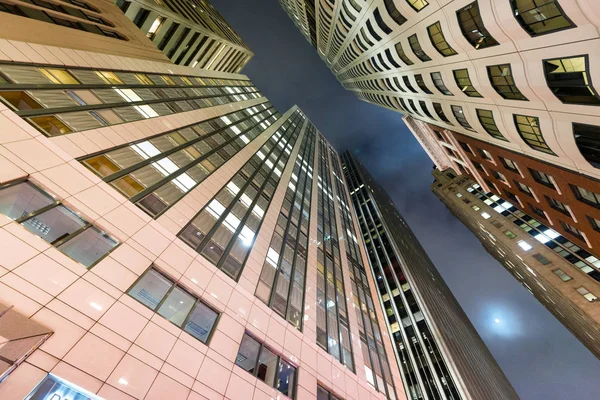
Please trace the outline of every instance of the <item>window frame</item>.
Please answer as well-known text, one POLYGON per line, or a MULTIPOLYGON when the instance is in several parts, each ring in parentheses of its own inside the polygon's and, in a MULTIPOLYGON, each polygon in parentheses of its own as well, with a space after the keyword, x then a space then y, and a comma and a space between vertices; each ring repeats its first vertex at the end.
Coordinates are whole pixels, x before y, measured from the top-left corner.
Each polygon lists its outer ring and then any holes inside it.
POLYGON ((492 137, 496 139, 504 141, 508 141, 500 131, 495 121, 493 112, 492 110, 480 109, 477 108, 476 111, 477 117, 479 122, 485 131, 492 137), (492 122, 484 122, 485 119, 490 119, 492 122), (489 112, 489 116, 482 114, 489 112))
POLYGON ((452 47, 445 37, 442 28, 441 22, 437 20, 437 22, 427 27, 427 32, 431 43, 438 53, 444 57, 450 57, 458 54, 458 52, 452 48, 452 47), (438 32, 432 34, 432 29, 437 29, 438 32), (435 41, 434 37, 439 38, 435 41), (449 54, 444 54, 445 51, 449 54))
POLYGON ((589 56, 588 54, 580 54, 578 55, 573 55, 564 57, 554 58, 542 59, 542 66, 544 73, 544 77, 548 88, 557 99, 563 104, 569 105, 600 106, 600 96, 598 92, 593 85, 593 81, 591 73, 590 65, 589 56), (570 102, 566 102, 561 99, 554 91, 548 79, 548 73, 546 73, 546 66, 548 62, 558 60, 580 58, 584 58, 585 62, 585 77, 589 83, 586 87, 594 96, 597 100, 597 103, 570 102))
MULTIPOLYGON (((512 14, 515 18, 524 31, 526 31, 531 37, 535 37, 549 34, 558 32, 569 29, 576 28, 577 26, 568 16, 564 11, 560 5, 559 1, 549 0, 554 3, 561 14, 570 25, 560 28, 549 31, 538 33, 534 32, 524 20, 520 17, 521 13, 516 2, 520 0, 510 0, 510 5, 512 10, 512 14)), ((537 21, 539 22, 543 22, 547 20, 537 21)), ((538 8, 536 4, 536 9, 538 8)))
POLYGON ((588 190, 584 188, 581 188, 575 185, 571 184, 569 184, 569 185, 575 196, 580 202, 584 203, 596 208, 600 209, 600 194, 588 190), (581 189, 585 190, 593 194, 597 202, 593 202, 589 200, 585 199, 578 189, 578 188, 581 189))
POLYGON ((477 50, 499 45, 499 44, 486 28, 483 22, 483 19, 480 12, 478 1, 474 1, 456 11, 456 15, 458 24, 465 39, 477 50), (484 46, 480 46, 472 41, 466 33, 474 33, 477 32, 482 36, 479 42, 484 42, 489 38, 491 43, 484 46), (467 30, 463 25, 463 20, 460 15, 465 11, 473 22, 473 26, 478 29, 467 30), (477 10, 477 16, 473 16, 469 10, 476 8, 477 10), (481 27, 477 20, 477 17, 481 22, 481 27))
POLYGON ((488 78, 491 85, 498 94, 505 100, 524 101, 529 101, 526 96, 523 95, 516 84, 512 71, 512 67, 510 63, 501 64, 486 66, 488 78), (494 75, 495 70, 500 71, 500 75, 494 75), (498 80, 504 80, 505 84, 499 84, 498 80), (508 71, 508 75, 503 74, 506 69, 508 71), (502 88, 508 88, 508 91, 500 89, 502 88))
POLYGON ((517 131, 520 137, 527 146, 536 151, 550 155, 557 156, 547 143, 541 131, 541 126, 539 117, 532 116, 520 114, 513 114, 513 120, 517 131), (540 138, 537 141, 538 145, 535 147, 532 139, 528 139, 524 136, 522 131, 518 126, 529 126, 534 133, 524 132, 529 135, 533 135, 540 138), (519 117, 527 119, 528 125, 523 124, 518 122, 519 117), (536 125, 531 125, 534 120, 536 125), (537 133, 534 132, 537 127, 537 133))

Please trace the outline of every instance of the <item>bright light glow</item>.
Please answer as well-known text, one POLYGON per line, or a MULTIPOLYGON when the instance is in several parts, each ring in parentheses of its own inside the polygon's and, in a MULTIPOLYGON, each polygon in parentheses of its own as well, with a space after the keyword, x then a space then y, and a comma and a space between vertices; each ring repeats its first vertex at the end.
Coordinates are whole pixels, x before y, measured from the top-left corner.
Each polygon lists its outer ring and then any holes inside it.
POLYGON ((128 381, 122 377, 120 379, 119 377, 118 383, 122 385, 128 385, 128 381))
POLYGON ((155 33, 160 25, 162 20, 162 17, 157 17, 151 26, 148 32, 149 35, 151 35, 155 33))
POLYGON ((90 306, 98 311, 102 311, 103 307, 100 305, 94 302, 92 302, 91 301, 90 306))
POLYGON ((486 212, 482 212, 481 215, 484 219, 488 219, 492 216, 486 212))
POLYGON ((500 319, 496 318, 495 317, 494 321, 497 325, 498 324, 502 321, 500 319))
POLYGON ((530 244, 522 240, 516 243, 525 251, 528 251, 533 248, 532 247, 530 244))

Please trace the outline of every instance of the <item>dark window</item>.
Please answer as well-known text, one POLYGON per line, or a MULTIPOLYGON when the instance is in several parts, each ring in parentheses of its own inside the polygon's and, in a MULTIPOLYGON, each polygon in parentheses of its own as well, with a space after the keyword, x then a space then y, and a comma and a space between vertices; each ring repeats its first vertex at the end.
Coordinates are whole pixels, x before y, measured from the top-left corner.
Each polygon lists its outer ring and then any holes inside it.
POLYGON ((432 72, 430 75, 435 86, 441 93, 445 95, 451 96, 453 95, 445 85, 443 81, 443 79, 440 72, 432 72))
POLYGON ((600 231, 600 220, 589 216, 587 216, 587 218, 590 223, 590 224, 594 230, 599 231, 600 231))
POLYGON ((511 0, 510 2, 513 9, 513 13, 520 24, 531 36, 535 36, 561 30, 576 27, 564 13, 557 0, 511 0))
POLYGON ((398 42, 395 46, 396 51, 398 55, 404 63, 408 66, 415 64, 408 58, 408 57, 404 51, 400 42, 398 42))
POLYGON ((458 54, 449 44, 446 40, 441 29, 441 23, 437 22, 427 28, 430 39, 433 45, 440 54, 446 57, 458 54))
POLYGON ((522 192, 528 195, 529 196, 534 197, 532 192, 530 188, 526 185, 518 181, 514 180, 514 182, 521 192, 522 192))
POLYGON ((245 370, 271 387, 273 387, 290 398, 295 398, 296 376, 296 368, 279 356, 278 356, 264 345, 246 333, 245 332, 236 359, 236 365, 245 370))
POLYGON ((532 211, 537 215, 542 218, 547 219, 547 217, 544 211, 545 210, 543 210, 530 202, 528 202, 528 204, 532 211))
POLYGON ((339 400, 341 399, 337 397, 331 392, 320 385, 318 385, 317 388, 317 395, 316 400, 339 400))
POLYGON ((546 186, 556 190, 556 188, 553 182, 553 180, 551 176, 545 173, 529 168, 530 173, 535 181, 546 186))
POLYGON ((580 187, 574 185, 570 185, 575 195, 579 200, 595 207, 600 208, 600 194, 596 193, 580 187))
POLYGON ((479 148, 477 149, 481 157, 487 160, 493 160, 492 156, 491 155, 488 151, 484 149, 479 148))
POLYGON ((480 49, 497 45, 499 44, 490 34, 484 26, 477 1, 476 1, 457 11, 457 16, 460 28, 467 41, 477 49, 480 49))
POLYGON ((507 140, 502 134, 496 124, 493 115, 493 111, 489 110, 476 109, 478 119, 486 132, 491 136, 495 138, 500 140, 507 141, 507 140))
POLYGON ((517 204, 520 204, 519 200, 517 196, 511 192, 506 190, 504 190, 508 198, 512 201, 517 204))
POLYGON ((187 27, 183 29, 183 30, 180 34, 177 40, 173 46, 170 50, 168 54, 168 58, 172 58, 174 55, 178 50, 190 31, 190 28, 187 27))
POLYGON ((375 8, 374 13, 374 17, 377 24, 382 31, 386 34, 390 34, 393 30, 387 26, 383 20, 380 13, 378 8, 375 8))
POLYGON ((421 74, 416 74, 415 77, 415 79, 419 88, 425 93, 428 94, 433 94, 427 87, 423 79, 421 74))
POLYGON ((512 70, 510 64, 501 64, 503 65, 488 66, 487 69, 489 78, 492 85, 499 95, 508 100, 519 100, 526 101, 528 100, 519 90, 515 84, 512 74, 512 70))
POLYGON ((569 224, 562 221, 560 221, 561 225, 565 231, 566 231, 572 235, 582 240, 584 240, 584 238, 582 232, 575 227, 569 224))
POLYGON ((158 45, 157 48, 163 51, 169 41, 172 37, 177 29, 181 26, 177 23, 172 23, 158 45))
POLYGON ((474 87, 470 78, 468 70, 465 67, 464 69, 454 70, 453 73, 456 83, 460 90, 468 96, 471 97, 476 97, 481 98, 483 97, 474 87))
POLYGON ((584 56, 544 60, 544 71, 548 85, 556 97, 566 104, 596 105, 600 105, 600 98, 592 85, 589 69, 588 55, 584 56))
POLYGON ((544 256, 541 254, 537 253, 532 255, 535 259, 541 263, 541 264, 546 265, 550 264, 551 262, 544 256))
POLYGON ((418 93, 416 90, 412 85, 408 76, 403 76, 402 78, 405 85, 407 89, 414 93, 418 93))
POLYGON ((583 157, 595 168, 600 168, 600 126, 583 124, 577 123, 573 123, 573 131, 576 144, 583 157))
POLYGON ((123 13, 126 13, 129 8, 131 4, 131 2, 129 1, 121 0, 117 0, 116 5, 121 9, 123 13))
POLYGON ((436 113, 440 119, 448 124, 452 125, 446 116, 440 103, 432 102, 433 106, 436 113))
POLYGON ((132 21, 138 28, 141 28, 146 21, 150 13, 150 11, 146 9, 142 8, 141 8, 136 15, 132 21))
POLYGON ((468 144, 461 141, 458 142, 461 148, 465 151, 470 154, 473 154, 469 145, 468 144))
POLYGON ((413 52, 420 60, 424 62, 431 61, 431 58, 425 53, 420 44, 418 39, 417 34, 413 34, 408 38, 409 44, 413 52))
POLYGON ((495 170, 491 169, 492 175, 497 179, 503 182, 507 182, 507 180, 505 176, 501 173, 495 170))
POLYGON ((436 130, 434 130, 434 133, 438 139, 439 140, 444 141, 444 137, 442 136, 441 132, 440 132, 436 130))
POLYGON ((433 119, 435 119, 430 112, 425 101, 419 100, 419 103, 422 110, 428 118, 433 119))
POLYGON ((515 114, 513 117, 518 133, 528 146, 538 151, 553 155, 556 155, 549 147, 546 143, 542 135, 539 124, 539 118, 531 116, 519 115, 515 114))
POLYGON ((472 162, 476 169, 482 172, 484 172, 484 170, 483 166, 479 163, 475 161, 472 161, 472 162))
POLYGON ((219 314, 210 308, 193 295, 154 268, 149 268, 128 291, 129 295, 144 305, 187 332, 203 343, 207 342, 214 328, 219 314))
POLYGON ((548 196, 545 196, 546 200, 550 206, 551 207, 556 210, 566 215, 570 216, 567 206, 563 203, 555 199, 548 196))
POLYGON ((394 3, 394 0, 384 0, 384 3, 387 11, 390 17, 399 25, 401 25, 407 21, 407 20, 399 11, 396 7, 394 3))
POLYGON ((464 114, 463 110, 461 106, 454 105, 450 105, 454 116, 462 127, 466 129, 471 131, 475 131, 468 122, 464 114))
POLYGON ((509 170, 516 173, 519 173, 519 171, 516 163, 513 161, 512 160, 501 157, 499 157, 500 160, 504 167, 509 170))

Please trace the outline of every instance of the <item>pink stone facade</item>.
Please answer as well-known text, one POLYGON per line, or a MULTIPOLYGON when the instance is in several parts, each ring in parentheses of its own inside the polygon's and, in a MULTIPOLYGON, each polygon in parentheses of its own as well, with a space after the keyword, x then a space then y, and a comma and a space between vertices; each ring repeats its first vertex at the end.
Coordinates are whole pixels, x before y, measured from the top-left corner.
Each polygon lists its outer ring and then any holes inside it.
MULTIPOLYGON (((89 270, 11 220, 0 214, 0 302, 52 330, 54 334, 0 385, 0 400, 23 399, 49 372, 104 399, 187 400, 262 400, 287 398, 234 364, 242 336, 246 330, 298 368, 296 400, 315 399, 318 383, 345 399, 360 400, 385 399, 366 381, 355 313, 349 311, 356 370, 354 374, 316 345, 315 323, 316 249, 310 245, 306 290, 304 331, 300 332, 255 297, 254 293, 301 140, 297 140, 239 282, 235 282, 175 236, 267 139, 294 109, 290 111, 155 221, 78 162, 75 158, 266 101, 265 97, 50 138, 43 135, 2 104, 0 111, 0 184, 26 177, 121 243, 116 249, 89 270), (127 290, 152 265, 219 312, 220 317, 207 346, 128 295, 127 290)), ((0 60, 75 66, 87 66, 203 76, 245 78, 235 75, 95 53, 0 40, 0 60)), ((405 398, 389 335, 382 332, 399 399, 405 398)), ((311 218, 310 235, 316 233, 316 218, 311 218)), ((353 295, 348 283, 346 289, 349 307, 353 295)), ((382 324, 385 318, 377 304, 378 319, 382 324)), ((313 190, 313 205, 316 201, 317 190, 313 190)))

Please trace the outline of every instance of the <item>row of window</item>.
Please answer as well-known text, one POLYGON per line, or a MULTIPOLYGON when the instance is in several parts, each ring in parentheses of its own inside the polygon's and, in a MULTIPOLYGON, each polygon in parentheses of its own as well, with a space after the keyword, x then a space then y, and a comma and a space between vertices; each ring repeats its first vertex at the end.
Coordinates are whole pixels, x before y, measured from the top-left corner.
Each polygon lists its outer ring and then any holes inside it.
POLYGON ((113 23, 100 16, 99 11, 85 1, 81 0, 63 0, 61 4, 51 2, 43 0, 16 0, 12 1, 0 0, 0 12, 8 13, 19 16, 53 24, 92 33, 122 40, 128 40, 126 37, 116 31, 113 23))
POLYGON ((0 68, 0 99, 14 109, 16 113, 48 136, 67 134, 76 131, 91 129, 202 108, 261 97, 255 88, 247 81, 153 74, 119 71, 94 70, 79 68, 42 67, 2 64, 0 68))
MULTIPOLYGON (((536 36, 575 27, 563 11, 557 0, 532 1, 528 0, 511 0, 511 4, 515 17, 523 28, 532 36, 536 36)), ((490 35, 484 25, 477 1, 475 1, 456 11, 457 20, 464 37, 476 50, 500 44, 490 35)), ((445 39, 440 22, 439 21, 427 27, 427 31, 432 45, 442 56, 447 57, 458 54, 445 39)), ((352 42, 333 70, 338 70, 347 66, 363 52, 369 48, 363 44, 374 45, 362 30, 362 38, 363 46, 362 51, 356 51, 356 40, 359 36, 352 42)), ((426 54, 419 42, 417 33, 408 37, 408 43, 416 57, 423 62, 431 61, 431 57, 426 54)), ((386 3, 386 8, 391 18, 400 26, 408 20, 402 16, 394 6, 386 3)), ((340 76, 343 80, 352 76, 357 77, 366 72, 355 66, 340 76)), ((395 46, 399 57, 408 65, 414 64, 408 58, 402 49, 402 45, 399 41, 395 46)), ((389 34, 393 31, 384 23, 381 17, 377 18, 378 9, 375 9, 375 19, 383 32, 389 34)), ((367 30, 378 42, 381 38, 372 28, 367 30)), ((388 50, 388 61, 393 64, 388 50)))
POLYGON ((297 110, 261 147, 213 198, 182 230, 178 236, 196 251, 201 254, 230 277, 237 280, 241 273, 281 177, 299 133, 305 116, 297 110))
POLYGON ((268 102, 259 105, 163 133, 135 142, 129 143, 79 160, 85 166, 154 218, 158 217, 256 138, 281 116, 268 102))
POLYGON ((25 229, 49 243, 64 254, 88 268, 93 266, 115 248, 119 243, 111 237, 80 216, 78 212, 72 210, 64 205, 29 181, 10 183, 0 187, 0 213, 21 224, 25 229))

